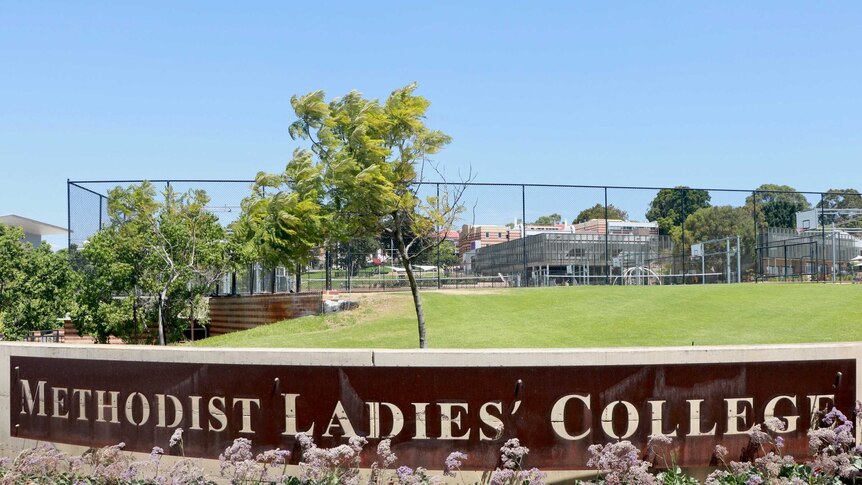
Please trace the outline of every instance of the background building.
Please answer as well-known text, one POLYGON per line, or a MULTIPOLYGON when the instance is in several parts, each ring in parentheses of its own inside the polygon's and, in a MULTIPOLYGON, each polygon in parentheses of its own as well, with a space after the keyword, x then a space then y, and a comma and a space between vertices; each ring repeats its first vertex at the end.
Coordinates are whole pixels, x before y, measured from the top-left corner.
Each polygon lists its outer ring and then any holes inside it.
POLYGON ((42 237, 48 235, 65 235, 68 233, 67 229, 57 226, 20 216, 12 214, 10 215, 0 216, 0 223, 15 227, 20 227, 24 233, 24 241, 29 243, 36 247, 40 246, 42 242, 42 237))
POLYGON ((541 284, 578 284, 607 283, 611 278, 621 276, 626 269, 634 267, 647 268, 658 274, 670 272, 666 260, 672 256, 673 245, 669 236, 659 236, 656 223, 639 223, 627 221, 607 221, 595 219, 585 223, 545 232, 526 226, 526 237, 477 248, 471 259, 471 269, 475 275, 514 277, 524 273, 525 268, 530 279, 541 284), (605 226, 610 229, 610 234, 604 234, 605 226))

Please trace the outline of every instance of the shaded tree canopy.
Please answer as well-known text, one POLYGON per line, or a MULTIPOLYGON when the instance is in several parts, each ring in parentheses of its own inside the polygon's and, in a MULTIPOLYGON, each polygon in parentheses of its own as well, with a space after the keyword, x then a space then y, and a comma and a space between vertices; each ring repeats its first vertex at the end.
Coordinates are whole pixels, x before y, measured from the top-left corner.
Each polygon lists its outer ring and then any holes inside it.
MULTIPOLYGON (((593 219, 605 219, 605 205, 598 203, 597 204, 580 212, 573 221, 574 224, 578 224, 593 219)), ((627 212, 618 208, 612 204, 607 205, 607 218, 611 219, 628 220, 629 217, 627 212)))
POLYGON ((817 207, 833 209, 856 208, 862 208, 862 194, 856 189, 850 188, 848 189, 831 189, 823 195, 822 200, 817 202, 817 207))
POLYGON ((754 235, 753 218, 750 211, 745 207, 734 207, 729 205, 701 208, 687 218, 685 227, 689 242, 697 242, 734 236, 738 235, 743 236, 754 235))
POLYGON ((694 189, 684 186, 678 186, 672 189, 661 189, 652 201, 646 214, 647 221, 654 221, 658 223, 661 234, 670 234, 673 226, 680 226, 685 218, 699 209, 709 207, 711 198, 707 190, 694 189))
POLYGON ((74 259, 84 277, 76 297, 77 303, 73 319, 81 334, 92 335, 104 343, 111 334, 130 341, 149 335, 149 329, 156 327, 160 344, 179 339, 188 323, 199 317, 205 305, 203 298, 210 293, 216 281, 231 268, 233 251, 218 218, 206 209, 209 199, 205 192, 197 190, 179 194, 168 187, 163 194, 163 201, 157 200, 156 189, 148 182, 128 187, 118 187, 110 191, 108 199, 109 224, 91 237, 74 259))
POLYGON ((798 192, 792 187, 786 185, 768 184, 763 184, 756 189, 754 193, 746 198, 746 204, 750 206, 756 206, 761 226, 788 228, 794 228, 796 224, 795 213, 810 209, 811 205, 804 195, 798 192))
POLYGON ((21 338, 30 331, 54 329, 59 326, 59 319, 65 316, 72 306, 71 297, 77 278, 71 267, 65 250, 55 253, 51 249, 50 245, 44 243, 35 248, 30 244, 22 241, 23 230, 0 223, 0 325, 4 338, 14 340, 21 338))
MULTIPOLYGON (((753 258, 754 238, 754 221, 751 211, 746 207, 735 207, 728 205, 722 206, 712 206, 699 209, 689 216, 685 222, 685 240, 687 245, 710 240, 736 236, 740 236, 744 258, 749 261, 753 258)), ((672 230, 672 236, 675 244, 682 245, 682 226, 675 226, 672 230)), ((688 252, 690 248, 684 247, 683 251, 688 252)))

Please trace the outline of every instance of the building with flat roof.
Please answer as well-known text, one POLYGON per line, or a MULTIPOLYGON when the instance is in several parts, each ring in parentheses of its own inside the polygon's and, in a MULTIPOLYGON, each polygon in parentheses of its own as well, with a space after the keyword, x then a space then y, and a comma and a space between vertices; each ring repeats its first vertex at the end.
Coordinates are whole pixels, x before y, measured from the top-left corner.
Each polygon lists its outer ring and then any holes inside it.
POLYGON ((651 222, 640 222, 616 220, 593 219, 583 223, 571 225, 565 223, 545 226, 526 225, 524 232, 527 236, 494 241, 491 245, 480 245, 465 255, 466 269, 480 276, 510 276, 526 274, 532 282, 538 278, 546 280, 544 284, 552 284, 556 281, 571 283, 587 284, 599 281, 606 282, 607 278, 621 274, 626 268, 637 267, 662 269, 674 248, 669 236, 659 236, 657 223, 651 222))
POLYGON ((463 257, 467 253, 479 248, 507 242, 521 237, 521 232, 519 228, 512 228, 502 225, 470 225, 464 224, 460 232, 457 246, 459 255, 463 257))
POLYGON ((628 221, 613 219, 608 219, 607 222, 603 219, 592 219, 584 222, 572 225, 572 232, 577 233, 609 234, 628 235, 659 235, 659 230, 657 222, 646 222, 628 221))
POLYGON ((37 248, 42 242, 42 236, 51 235, 63 235, 68 234, 68 230, 64 228, 13 214, 0 216, 0 223, 15 227, 20 227, 24 233, 23 241, 28 242, 37 248))
POLYGON ((517 240, 478 249, 473 256, 471 266, 473 273, 482 276, 512 276, 526 273, 530 281, 545 280, 544 284, 589 284, 598 282, 605 283, 608 277, 620 276, 626 268, 635 267, 653 268, 658 272, 666 262, 666 258, 672 254, 673 245, 670 237, 655 235, 609 235, 590 233, 539 233, 517 240))

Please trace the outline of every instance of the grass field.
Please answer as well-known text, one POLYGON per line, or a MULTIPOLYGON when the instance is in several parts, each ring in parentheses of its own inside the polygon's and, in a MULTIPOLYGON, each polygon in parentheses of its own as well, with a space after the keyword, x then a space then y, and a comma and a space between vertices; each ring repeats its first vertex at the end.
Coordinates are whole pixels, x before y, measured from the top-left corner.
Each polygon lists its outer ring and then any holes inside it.
MULTIPOLYGON (((433 348, 551 348, 629 346, 668 346, 852 341, 859 340, 862 329, 862 285, 794 284, 739 284, 735 285, 620 287, 574 287, 448 292, 423 292, 426 315, 429 346, 433 348)), ((415 315, 409 293, 352 295, 362 303, 357 311, 285 321, 243 332, 207 339, 195 344, 200 346, 241 347, 364 348, 416 348, 418 340, 415 315)))

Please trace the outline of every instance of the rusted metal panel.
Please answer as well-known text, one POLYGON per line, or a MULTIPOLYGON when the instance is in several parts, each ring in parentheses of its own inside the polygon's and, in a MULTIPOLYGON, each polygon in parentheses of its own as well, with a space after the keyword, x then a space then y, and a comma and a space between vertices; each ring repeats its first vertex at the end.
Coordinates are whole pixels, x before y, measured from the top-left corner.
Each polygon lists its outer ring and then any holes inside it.
POLYGON ((740 457, 749 443, 745 431, 771 413, 786 418, 796 430, 783 435, 789 455, 807 455, 806 434, 814 407, 830 405, 849 411, 855 400, 855 360, 835 360, 714 364, 536 367, 341 367, 168 363, 86 360, 11 356, 11 428, 17 437, 92 446, 126 443, 126 449, 147 452, 154 446, 165 447, 175 428, 184 428, 185 455, 215 458, 237 437, 250 438, 258 449, 297 449, 295 433, 309 430, 321 447, 346 443, 345 433, 370 437, 364 464, 371 464, 377 440, 389 434, 401 463, 438 469, 451 450, 468 452, 467 468, 486 469, 497 465, 499 446, 513 436, 531 449, 527 465, 548 469, 585 469, 590 444, 628 439, 643 450, 650 433, 674 433, 681 466, 709 465, 715 444, 724 444, 734 459, 740 457))
POLYGON ((321 312, 322 298, 322 292, 308 292, 306 293, 266 295, 234 296, 228 296, 214 297, 209 299, 210 335, 218 335, 246 329, 283 320, 318 314, 321 312))

